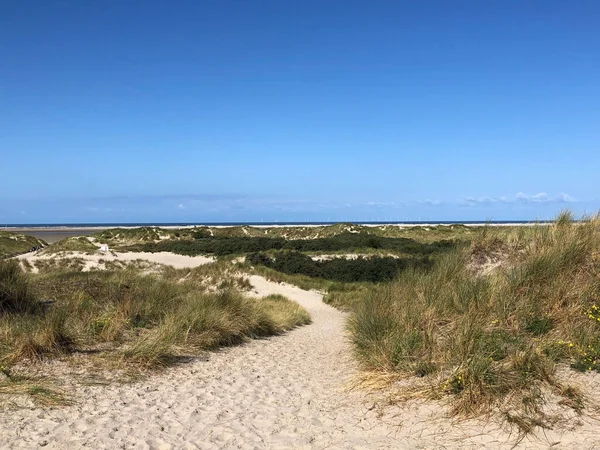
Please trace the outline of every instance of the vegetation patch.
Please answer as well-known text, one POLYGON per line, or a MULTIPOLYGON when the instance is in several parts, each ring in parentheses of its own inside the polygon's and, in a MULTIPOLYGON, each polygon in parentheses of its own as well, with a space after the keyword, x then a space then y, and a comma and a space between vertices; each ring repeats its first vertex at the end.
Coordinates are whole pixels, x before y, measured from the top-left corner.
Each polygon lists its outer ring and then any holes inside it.
POLYGON ((456 242, 450 240, 438 241, 430 243, 422 243, 409 238, 391 238, 365 233, 352 233, 348 232, 325 238, 307 239, 286 239, 282 237, 229 237, 211 236, 203 232, 197 232, 192 240, 165 240, 157 242, 150 242, 129 246, 127 250, 134 251, 159 252, 164 251, 193 256, 203 254, 225 255, 284 250, 303 252, 320 252, 357 251, 365 249, 375 249, 386 250, 404 254, 425 256, 450 250, 456 246, 456 242))
POLYGON ((74 252, 93 253, 98 252, 99 248, 91 242, 89 238, 84 236, 77 237, 70 237, 51 244, 44 249, 42 253, 45 254, 50 254, 74 252))
MULTIPOLYGON (((483 229, 469 249, 457 249, 440 257, 429 271, 410 269, 402 271, 393 282, 375 288, 353 291, 360 299, 334 294, 331 298, 352 310, 349 326, 357 358, 367 371, 407 376, 427 374, 431 387, 430 394, 435 398, 448 397, 456 414, 474 415, 498 407, 507 408, 515 423, 549 423, 542 411, 544 388, 563 396, 574 390, 561 385, 554 374, 556 363, 567 363, 577 370, 600 371, 600 317, 598 301, 600 294, 600 220, 597 216, 575 224, 569 214, 563 214, 554 225, 533 227, 508 233, 504 230, 483 229), (497 252, 499 248, 510 258, 511 264, 501 267, 485 276, 474 276, 468 265, 474 254, 481 258, 487 250, 497 252)), ((582 404, 566 398, 570 404, 582 404)))
POLYGON ((364 257, 359 257, 355 259, 336 258, 320 261, 315 261, 311 257, 296 251, 289 252, 279 252, 272 255, 261 253, 250 254, 245 258, 248 264, 261 265, 291 275, 298 274, 312 277, 349 283, 356 282, 382 282, 392 280, 400 271, 409 268, 429 268, 433 262, 427 257, 418 258, 364 257))
POLYGON ((40 249, 47 245, 43 240, 31 236, 5 231, 0 231, 0 258, 6 258, 29 252, 40 249))
POLYGON ((59 357, 82 351, 96 353, 98 357, 131 367, 150 368, 167 365, 179 360, 182 355, 191 355, 225 345, 233 345, 252 338, 277 334, 310 321, 307 312, 297 304, 283 297, 247 298, 239 292, 249 287, 247 280, 240 276, 231 276, 231 282, 223 282, 230 278, 222 267, 179 270, 168 268, 159 273, 148 275, 133 269, 84 272, 66 270, 42 272, 34 275, 22 272, 16 261, 0 261, 0 365, 5 372, 20 361, 59 357), (220 286, 207 286, 203 283, 211 273, 221 281, 220 286))

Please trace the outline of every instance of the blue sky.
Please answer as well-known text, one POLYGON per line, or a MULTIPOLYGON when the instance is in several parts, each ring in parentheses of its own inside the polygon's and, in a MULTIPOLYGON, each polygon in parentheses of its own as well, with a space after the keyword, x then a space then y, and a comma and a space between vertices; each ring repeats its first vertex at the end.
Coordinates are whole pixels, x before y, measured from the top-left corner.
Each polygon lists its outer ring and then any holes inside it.
POLYGON ((429 1, 277 0, 129 1, 3 1, 0 19, 0 223, 364 220, 458 220, 547 219, 566 207, 579 214, 599 211, 600 133, 600 3, 596 1, 429 1))

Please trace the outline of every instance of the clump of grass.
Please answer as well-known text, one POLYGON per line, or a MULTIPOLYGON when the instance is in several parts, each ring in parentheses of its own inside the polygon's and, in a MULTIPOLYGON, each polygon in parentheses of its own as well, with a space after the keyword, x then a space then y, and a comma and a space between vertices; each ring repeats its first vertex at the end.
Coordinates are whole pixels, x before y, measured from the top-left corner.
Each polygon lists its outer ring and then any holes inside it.
POLYGON ((67 311, 63 308, 57 308, 45 313, 39 308, 34 312, 30 312, 18 314, 8 314, 0 317, 0 334, 2 341, 0 348, 0 365, 12 364, 20 360, 26 359, 36 361, 48 356, 56 356, 66 354, 74 348, 75 342, 72 331, 66 327, 67 311))
POLYGON ((25 359, 33 361, 65 355, 80 349, 96 350, 109 359, 144 369, 166 366, 176 361, 180 355, 236 344, 252 338, 272 335, 308 322, 308 314, 299 306, 284 298, 255 299, 244 297, 239 291, 250 286, 247 279, 238 275, 229 277, 231 281, 225 282, 216 293, 199 288, 207 273, 218 273, 221 281, 227 278, 220 269, 177 270, 171 269, 147 275, 135 269, 85 272, 64 270, 44 272, 36 275, 23 273, 16 262, 1 262, 0 267, 0 286, 4 286, 0 314, 0 365, 8 366, 25 359))
POLYGON ((352 311, 367 297, 368 293, 374 286, 370 283, 330 283, 327 287, 327 292, 323 299, 324 302, 343 311, 352 311))
MULTIPOLYGON (((62 258, 51 258, 37 259, 33 263, 38 272, 49 273, 60 271, 82 271, 85 267, 86 264, 84 259, 79 257, 66 257, 62 258)), ((28 263, 31 265, 27 260, 22 260, 28 263)))
POLYGON ((68 405, 73 402, 67 393, 50 385, 43 380, 32 379, 28 377, 20 376, 9 376, 6 381, 0 381, 0 397, 9 398, 23 396, 30 398, 34 404, 44 407, 61 406, 68 405))
POLYGON ((43 240, 27 235, 5 231, 0 231, 0 258, 6 258, 40 249, 47 245, 43 240))
POLYGON ((92 243, 88 237, 82 236, 78 236, 76 237, 69 237, 51 244, 43 249, 42 254, 50 254, 74 252, 82 252, 90 254, 96 253, 98 251, 98 247, 92 243))
POLYGON ((36 304, 30 285, 28 277, 22 271, 18 263, 13 260, 0 260, 0 316, 9 313, 20 313, 31 312, 34 308, 36 304))
POLYGON ((298 326, 310 323, 310 316, 302 307, 282 296, 273 295, 260 299, 247 298, 233 291, 225 291, 216 295, 206 296, 200 300, 193 297, 184 298, 180 305, 173 311, 167 314, 156 328, 148 330, 120 352, 123 359, 139 364, 144 367, 159 367, 168 365, 176 361, 181 352, 202 351, 239 344, 249 339, 275 335, 298 326))
POLYGON ((258 300, 258 305, 264 314, 270 318, 273 323, 272 330, 274 334, 281 333, 297 326, 310 324, 311 320, 310 316, 306 310, 296 303, 291 301, 282 295, 273 294, 258 300))
MULTIPOLYGON (((469 249, 455 251, 441 257, 431 271, 406 270, 392 283, 360 293, 360 301, 354 301, 349 326, 356 355, 366 370, 403 376, 428 375, 432 387, 429 393, 438 398, 447 397, 451 402, 454 414, 473 415, 510 405, 512 421, 532 424, 547 423, 542 410, 544 389, 549 388, 561 395, 573 391, 561 384, 554 375, 556 362, 567 363, 579 370, 600 370, 600 217, 593 217, 576 224, 569 214, 562 214, 553 225, 532 227, 514 231, 484 229, 469 249), (499 251, 507 253, 511 264, 501 266, 486 276, 475 276, 468 266, 474 255, 483 258, 499 251)), ((570 399, 570 404, 581 404, 570 399)))

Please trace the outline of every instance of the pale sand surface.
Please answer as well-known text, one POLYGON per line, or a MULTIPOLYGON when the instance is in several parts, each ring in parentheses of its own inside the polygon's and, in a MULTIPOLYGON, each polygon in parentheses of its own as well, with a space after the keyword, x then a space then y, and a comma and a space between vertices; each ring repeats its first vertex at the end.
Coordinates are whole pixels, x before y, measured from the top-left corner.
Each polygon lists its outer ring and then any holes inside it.
MULTIPOLYGON (((214 257, 198 256, 189 256, 176 254, 168 252, 158 252, 154 253, 142 252, 114 252, 87 254, 83 252, 70 252, 64 255, 46 254, 35 252, 30 252, 16 257, 16 259, 27 260, 30 262, 59 259, 66 257, 71 258, 80 258, 85 260, 86 264, 84 271, 94 268, 99 268, 101 261, 115 261, 130 262, 138 260, 143 260, 159 264, 168 265, 178 268, 191 268, 210 263, 215 261, 214 257)), ((35 267, 32 272, 38 272, 35 267)))
MULTIPOLYGON (((0 447, 64 449, 93 448, 170 449, 271 448, 350 449, 415 448, 513 448, 516 438, 494 422, 470 421, 455 423, 446 417, 444 408, 434 403, 422 402, 400 407, 375 408, 374 397, 356 389, 348 391, 348 382, 357 372, 344 330, 346 315, 323 303, 320 293, 306 291, 287 285, 272 283, 253 275, 251 281, 259 296, 278 292, 298 302, 310 312, 313 323, 277 337, 252 341, 244 345, 223 350, 152 376, 140 383, 103 386, 79 386, 75 393, 76 402, 73 406, 45 409, 39 408, 0 412, 0 447)), ((600 448, 600 435, 596 422, 583 417, 583 425, 565 433, 551 430, 520 442, 519 448, 561 448, 600 448)))

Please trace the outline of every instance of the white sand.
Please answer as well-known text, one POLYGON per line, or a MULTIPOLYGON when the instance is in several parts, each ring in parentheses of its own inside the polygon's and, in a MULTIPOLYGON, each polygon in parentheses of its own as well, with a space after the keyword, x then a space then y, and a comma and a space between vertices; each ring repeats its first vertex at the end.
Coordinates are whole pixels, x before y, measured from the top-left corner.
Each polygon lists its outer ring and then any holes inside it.
MULTIPOLYGON (((173 449, 270 448, 350 449, 413 448, 512 448, 516 439, 493 423, 478 421, 453 422, 444 416, 444 407, 428 402, 401 407, 389 407, 379 414, 372 397, 358 390, 346 391, 345 382, 357 372, 344 331, 346 315, 323 303, 320 294, 270 282, 254 275, 251 280, 260 295, 280 293, 298 302, 310 312, 314 323, 295 330, 285 335, 251 342, 246 345, 230 348, 153 376, 142 382, 128 385, 84 386, 77 388, 77 402, 74 406, 46 409, 39 408, 0 412, 0 447, 66 449, 91 448, 173 449)), ((556 448, 600 448, 600 433, 595 422, 584 418, 584 424, 564 435, 548 429, 539 439, 529 438, 518 446, 524 448, 547 448, 557 441, 556 448)))
MULTIPOLYGON (((159 264, 168 265, 178 268, 191 268, 210 263, 215 261, 214 257, 180 255, 168 252, 158 252, 154 253, 144 252, 112 252, 88 254, 81 252, 69 252, 65 254, 47 254, 36 252, 32 252, 17 256, 16 258, 22 260, 27 260, 33 264, 38 260, 43 261, 65 258, 80 258, 86 261, 85 271, 95 268, 101 268, 101 261, 117 261, 130 262, 138 260, 143 260, 159 264)), ((32 272, 37 272, 37 268, 33 268, 32 272)))

